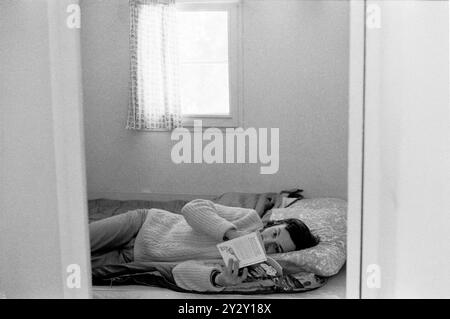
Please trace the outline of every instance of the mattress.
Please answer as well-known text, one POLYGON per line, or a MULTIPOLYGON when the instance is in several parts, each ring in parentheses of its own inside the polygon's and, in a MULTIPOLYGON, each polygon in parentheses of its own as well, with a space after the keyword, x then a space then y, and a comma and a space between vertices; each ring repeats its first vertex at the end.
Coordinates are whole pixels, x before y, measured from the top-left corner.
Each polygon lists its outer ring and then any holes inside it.
POLYGON ((336 275, 329 279, 326 285, 318 289, 313 290, 301 293, 282 293, 263 295, 253 295, 225 294, 208 294, 186 293, 178 292, 160 287, 152 287, 135 285, 107 287, 108 286, 94 286, 92 290, 94 299, 225 299, 240 299, 244 298, 249 299, 344 299, 346 295, 346 272, 345 267, 336 275))

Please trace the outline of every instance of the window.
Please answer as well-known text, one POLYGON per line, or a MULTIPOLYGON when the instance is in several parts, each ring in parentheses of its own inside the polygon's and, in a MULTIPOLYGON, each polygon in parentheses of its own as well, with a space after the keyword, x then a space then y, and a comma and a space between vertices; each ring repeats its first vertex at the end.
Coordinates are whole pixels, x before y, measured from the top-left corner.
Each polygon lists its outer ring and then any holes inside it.
POLYGON ((177 5, 178 40, 180 68, 180 90, 181 106, 183 117, 183 124, 187 126, 193 125, 193 119, 201 119, 204 126, 239 126, 240 82, 239 62, 240 40, 239 5, 238 1, 219 2, 212 0, 195 2, 179 1, 177 5))

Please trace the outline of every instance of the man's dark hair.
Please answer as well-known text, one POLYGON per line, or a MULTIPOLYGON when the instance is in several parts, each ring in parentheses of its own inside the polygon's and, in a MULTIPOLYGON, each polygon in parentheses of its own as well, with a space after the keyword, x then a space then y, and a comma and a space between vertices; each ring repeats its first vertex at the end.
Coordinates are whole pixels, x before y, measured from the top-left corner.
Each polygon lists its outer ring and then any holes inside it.
POLYGON ((309 228, 300 220, 295 218, 291 218, 282 220, 274 221, 270 221, 263 227, 266 228, 277 225, 286 225, 286 229, 290 236, 296 247, 296 250, 300 250, 312 247, 318 244, 319 240, 318 237, 314 236, 311 232, 309 228))

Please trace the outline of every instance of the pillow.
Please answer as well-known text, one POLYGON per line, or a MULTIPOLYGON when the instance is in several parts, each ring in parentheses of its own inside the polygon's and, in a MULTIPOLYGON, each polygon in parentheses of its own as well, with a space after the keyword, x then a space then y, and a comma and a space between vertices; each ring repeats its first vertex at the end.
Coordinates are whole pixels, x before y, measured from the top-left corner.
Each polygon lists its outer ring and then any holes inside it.
POLYGON ((277 260, 286 272, 291 273, 296 273, 302 271, 311 272, 320 276, 331 276, 337 274, 346 261, 346 253, 347 205, 346 201, 340 199, 330 198, 317 198, 315 199, 304 199, 297 202, 288 208, 271 209, 269 220, 278 220, 290 218, 297 218, 303 221, 309 228, 314 235, 319 237, 319 242, 317 246, 302 250, 273 255, 272 257, 277 260))

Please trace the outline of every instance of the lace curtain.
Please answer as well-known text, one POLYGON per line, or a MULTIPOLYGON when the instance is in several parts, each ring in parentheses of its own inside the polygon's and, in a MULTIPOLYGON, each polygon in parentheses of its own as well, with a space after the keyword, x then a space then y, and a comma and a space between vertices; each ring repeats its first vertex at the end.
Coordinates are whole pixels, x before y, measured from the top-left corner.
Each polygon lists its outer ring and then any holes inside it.
POLYGON ((181 112, 179 90, 177 45, 176 16, 175 0, 130 0, 130 70, 131 74, 130 101, 126 128, 134 130, 169 130, 181 126, 182 117, 181 112))

